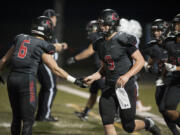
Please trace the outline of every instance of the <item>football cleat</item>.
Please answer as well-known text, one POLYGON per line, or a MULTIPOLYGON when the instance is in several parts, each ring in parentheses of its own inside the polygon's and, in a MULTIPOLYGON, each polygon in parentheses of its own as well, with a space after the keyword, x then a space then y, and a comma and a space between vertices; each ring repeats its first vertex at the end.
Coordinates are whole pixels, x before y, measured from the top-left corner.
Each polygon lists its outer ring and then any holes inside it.
POLYGON ((151 135, 161 135, 161 132, 159 128, 157 127, 152 119, 148 117, 149 118, 145 118, 146 121, 149 121, 150 124, 149 127, 148 126, 146 130, 150 132, 151 133, 153 134, 151 135))

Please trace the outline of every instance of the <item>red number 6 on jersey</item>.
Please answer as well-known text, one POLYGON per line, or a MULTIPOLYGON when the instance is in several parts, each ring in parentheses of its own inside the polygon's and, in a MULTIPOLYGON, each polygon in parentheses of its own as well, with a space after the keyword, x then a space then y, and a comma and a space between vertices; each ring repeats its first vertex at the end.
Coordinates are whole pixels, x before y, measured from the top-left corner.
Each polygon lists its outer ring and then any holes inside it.
POLYGON ((114 70, 115 68, 114 62, 111 56, 112 55, 106 55, 104 58, 105 60, 108 64, 108 69, 110 70, 114 70))
POLYGON ((24 40, 21 44, 20 49, 19 47, 18 57, 23 59, 25 57, 27 53, 27 47, 23 45, 26 43, 28 43, 29 45, 30 41, 28 40, 24 40))

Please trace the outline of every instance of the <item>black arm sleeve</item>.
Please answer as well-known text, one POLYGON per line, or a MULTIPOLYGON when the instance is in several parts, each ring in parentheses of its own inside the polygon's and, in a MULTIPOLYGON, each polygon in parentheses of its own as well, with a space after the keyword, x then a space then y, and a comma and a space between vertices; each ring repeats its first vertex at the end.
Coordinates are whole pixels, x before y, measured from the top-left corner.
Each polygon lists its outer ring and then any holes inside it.
POLYGON ((55 49, 54 45, 45 41, 43 42, 42 43, 40 46, 41 49, 45 52, 49 54, 51 54, 55 53, 55 49))

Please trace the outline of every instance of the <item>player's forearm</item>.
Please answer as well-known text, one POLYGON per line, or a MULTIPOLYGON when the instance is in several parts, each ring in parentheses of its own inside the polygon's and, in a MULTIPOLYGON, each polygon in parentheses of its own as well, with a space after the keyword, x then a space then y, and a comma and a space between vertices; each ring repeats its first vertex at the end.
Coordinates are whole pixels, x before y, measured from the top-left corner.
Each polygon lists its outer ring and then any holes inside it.
POLYGON ((143 67, 145 63, 144 59, 140 53, 138 52, 134 55, 136 56, 133 56, 135 59, 134 58, 135 62, 132 67, 125 75, 129 78, 137 74, 143 67))
POLYGON ((105 68, 103 62, 101 62, 101 66, 97 72, 100 74, 100 77, 104 77, 106 72, 105 73, 105 68))
POLYGON ((52 72, 56 75, 64 79, 68 79, 67 78, 69 74, 61 68, 57 66, 55 66, 51 68, 52 72))
POLYGON ((180 71, 180 66, 176 66, 176 71, 180 71))
POLYGON ((94 51, 91 44, 89 47, 80 53, 78 54, 74 57, 76 61, 79 61, 87 58, 94 54, 94 51))

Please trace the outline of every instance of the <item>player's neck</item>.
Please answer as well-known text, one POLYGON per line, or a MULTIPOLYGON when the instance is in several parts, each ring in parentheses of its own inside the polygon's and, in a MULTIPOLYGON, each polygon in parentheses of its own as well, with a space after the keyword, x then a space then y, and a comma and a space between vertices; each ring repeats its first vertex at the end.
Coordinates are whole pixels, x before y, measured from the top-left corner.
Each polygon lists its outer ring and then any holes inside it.
POLYGON ((116 35, 117 32, 114 32, 113 34, 108 37, 106 37, 106 39, 107 41, 111 39, 114 35, 116 35))
POLYGON ((43 40, 45 39, 39 36, 34 36, 39 39, 43 40))

